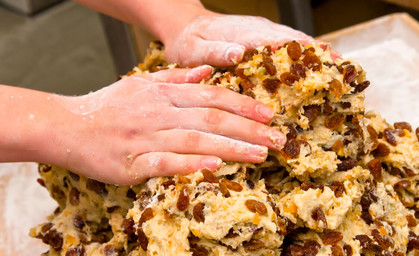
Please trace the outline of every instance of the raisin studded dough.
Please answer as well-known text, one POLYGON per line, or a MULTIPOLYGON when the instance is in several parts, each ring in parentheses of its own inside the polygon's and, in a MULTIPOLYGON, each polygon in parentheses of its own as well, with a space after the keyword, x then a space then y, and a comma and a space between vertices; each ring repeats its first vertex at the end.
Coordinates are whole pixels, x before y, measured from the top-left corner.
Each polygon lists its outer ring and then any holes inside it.
MULTIPOLYGON (((271 125, 287 134, 287 142, 282 151, 270 151, 267 160, 260 164, 229 162, 214 174, 204 170, 186 176, 158 177, 134 187, 108 185, 82 177, 57 167, 40 165, 41 184, 45 186, 59 205, 47 222, 32 229, 30 234, 51 246, 46 255, 125 255, 129 256, 146 255, 329 255, 419 255, 419 236, 418 213, 419 129, 414 130, 407 122, 388 124, 375 112, 364 113, 364 90, 369 84, 361 67, 350 60, 331 59, 329 50, 324 50, 317 45, 303 46, 293 41, 274 52, 269 47, 247 50, 241 63, 229 68, 216 68, 211 78, 203 83, 227 88, 254 98, 273 108, 276 113, 271 125)), ((162 45, 154 43, 147 59, 129 74, 137 74, 170 68, 164 60, 162 45)))

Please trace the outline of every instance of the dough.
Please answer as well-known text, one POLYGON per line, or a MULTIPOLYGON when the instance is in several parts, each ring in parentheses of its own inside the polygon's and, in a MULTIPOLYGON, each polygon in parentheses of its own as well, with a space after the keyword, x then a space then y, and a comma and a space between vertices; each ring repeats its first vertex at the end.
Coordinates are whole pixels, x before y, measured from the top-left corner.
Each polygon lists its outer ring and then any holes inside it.
MULTIPOLYGON (((270 151, 267 160, 260 164, 228 162, 217 172, 201 171, 185 176, 151 178, 143 184, 131 187, 110 185, 88 179, 54 166, 40 165, 41 182, 60 205, 47 222, 32 229, 30 235, 50 245, 49 255, 179 255, 398 255, 419 255, 418 197, 419 143, 419 130, 404 122, 388 124, 375 112, 364 113, 364 89, 370 85, 362 68, 351 60, 332 60, 330 52, 317 45, 303 46, 296 42, 291 42, 273 52, 270 47, 247 50, 242 62, 231 68, 216 68, 211 78, 203 83, 227 88, 254 98, 273 108, 276 113, 271 125, 287 134, 288 141, 282 151, 270 151)), ((154 43, 147 59, 129 74, 137 74, 175 67, 164 62, 161 44, 154 43)))

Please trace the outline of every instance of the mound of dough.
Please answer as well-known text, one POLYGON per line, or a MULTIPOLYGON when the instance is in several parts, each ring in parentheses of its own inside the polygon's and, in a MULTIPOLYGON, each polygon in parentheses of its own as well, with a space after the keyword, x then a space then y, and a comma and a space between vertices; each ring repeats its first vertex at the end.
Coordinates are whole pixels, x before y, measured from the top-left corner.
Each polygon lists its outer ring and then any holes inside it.
MULTIPOLYGON (((389 125, 375 112, 364 113, 364 90, 369 84, 361 67, 350 60, 331 60, 330 51, 317 45, 303 46, 296 42, 291 42, 273 52, 270 47, 247 50, 241 63, 229 68, 216 68, 211 78, 203 83, 227 88, 254 98, 273 108, 276 113, 271 125, 287 134, 287 142, 282 151, 270 151, 267 160, 260 164, 228 162, 215 174, 205 170, 185 176, 151 178, 143 184, 131 187, 109 185, 79 176, 57 167, 40 165, 41 182, 60 205, 47 222, 32 229, 30 234, 51 246, 46 255, 125 255, 129 256, 144 255, 336 255, 419 255, 419 212, 418 193, 419 150, 418 133, 406 121, 389 125)), ((137 74, 170 68, 162 56, 163 46, 155 42, 146 60, 129 74, 137 74)))

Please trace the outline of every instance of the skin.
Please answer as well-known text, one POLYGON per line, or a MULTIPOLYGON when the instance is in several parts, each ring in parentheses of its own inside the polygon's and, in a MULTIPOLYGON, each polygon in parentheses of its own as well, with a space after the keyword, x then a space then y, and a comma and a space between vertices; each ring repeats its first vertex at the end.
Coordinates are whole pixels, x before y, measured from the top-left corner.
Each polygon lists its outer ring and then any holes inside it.
POLYGON ((105 182, 122 185, 137 184, 150 177, 183 174, 204 169, 214 171, 220 168, 222 161, 262 162, 267 156, 268 149, 280 150, 285 143, 286 137, 277 130, 267 126, 274 114, 271 109, 253 99, 222 88, 197 85, 200 81, 209 77, 212 71, 211 67, 202 65, 229 66, 240 60, 246 48, 254 48, 261 45, 271 45, 274 49, 286 42, 293 40, 308 43, 314 40, 303 33, 258 17, 219 14, 206 10, 198 0, 77 0, 82 4, 101 12, 146 29, 160 39, 165 45, 167 61, 187 67, 199 67, 194 69, 171 70, 125 78, 92 94, 75 97, 62 96, 20 88, 0 85, 0 123, 5 124, 0 131, 0 162, 33 161, 47 163, 63 167, 85 176, 105 182))
POLYGON ((193 84, 211 76, 212 68, 207 65, 193 69, 176 69, 138 76, 127 77, 111 85, 91 94, 75 97, 56 95, 14 87, 0 86, 0 120, 7 124, 0 134, 0 161, 35 161, 49 163, 70 169, 79 174, 105 182, 126 185, 139 183, 149 177, 182 174, 204 169, 215 171, 221 166, 223 160, 254 162, 262 162, 266 157, 268 148, 279 150, 285 142, 285 136, 277 130, 264 125, 272 119, 273 113, 271 109, 253 99, 222 88, 193 84))

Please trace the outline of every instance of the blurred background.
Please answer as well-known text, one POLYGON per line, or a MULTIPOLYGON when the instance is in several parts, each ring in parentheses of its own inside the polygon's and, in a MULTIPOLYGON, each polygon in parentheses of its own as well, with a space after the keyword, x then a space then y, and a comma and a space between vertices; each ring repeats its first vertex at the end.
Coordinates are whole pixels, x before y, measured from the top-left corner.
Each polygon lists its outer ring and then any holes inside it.
MULTIPOLYGON (((140 30, 100 15, 72 1, 52 0, 0 0, 0 83, 68 95, 78 95, 99 89, 114 82, 118 76, 131 69, 144 56, 146 47, 150 39, 140 30)), ((419 0, 411 0, 285 0, 209 0, 203 2, 207 8, 224 13, 245 14, 265 16, 273 21, 292 26, 314 36, 318 36, 385 15, 397 12, 406 12, 418 21, 419 17, 419 0)))

